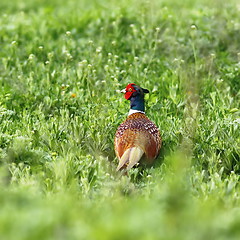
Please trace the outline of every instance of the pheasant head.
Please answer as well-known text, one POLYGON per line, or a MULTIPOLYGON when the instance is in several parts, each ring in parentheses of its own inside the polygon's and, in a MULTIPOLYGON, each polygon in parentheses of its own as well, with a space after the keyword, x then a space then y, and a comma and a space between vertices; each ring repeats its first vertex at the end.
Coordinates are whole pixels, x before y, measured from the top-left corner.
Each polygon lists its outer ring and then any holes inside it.
POLYGON ((126 88, 121 91, 124 95, 125 99, 130 100, 130 110, 134 110, 143 112, 145 111, 144 100, 144 95, 145 93, 149 93, 149 90, 142 88, 133 83, 126 85, 126 88))

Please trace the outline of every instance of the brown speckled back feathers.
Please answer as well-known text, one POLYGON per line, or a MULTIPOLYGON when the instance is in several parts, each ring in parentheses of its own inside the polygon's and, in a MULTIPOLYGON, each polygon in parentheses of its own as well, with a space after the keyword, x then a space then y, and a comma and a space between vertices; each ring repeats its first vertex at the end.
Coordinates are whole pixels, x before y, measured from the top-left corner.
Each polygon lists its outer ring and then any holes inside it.
POLYGON ((136 158, 140 158, 144 155, 147 163, 151 164, 158 154, 162 143, 159 131, 154 123, 148 119, 144 113, 137 112, 130 115, 118 128, 115 137, 115 150, 116 154, 120 161, 117 170, 124 168, 128 169, 137 164, 140 159, 136 159, 136 158), (131 158, 135 158, 133 162, 129 164, 129 159, 131 155, 136 155, 131 158))

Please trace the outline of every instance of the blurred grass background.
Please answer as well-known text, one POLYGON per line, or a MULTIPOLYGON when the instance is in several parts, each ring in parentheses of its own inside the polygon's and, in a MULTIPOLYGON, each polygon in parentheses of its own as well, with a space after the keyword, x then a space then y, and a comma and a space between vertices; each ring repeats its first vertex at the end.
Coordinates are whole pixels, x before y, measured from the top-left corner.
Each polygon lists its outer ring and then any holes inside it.
POLYGON ((0 205, 0 239, 198 239, 240 239, 239 178, 239 132, 240 24, 239 20, 240 6, 238 0, 216 1, 198 0, 194 1, 158 0, 147 1, 125 0, 100 1, 22 0, 2 0, 0 4, 0 60, 0 205), (151 90, 146 99, 146 114, 159 126, 163 140, 163 147, 160 156, 153 167, 145 169, 132 169, 127 176, 120 177, 115 172, 117 162, 113 150, 113 139, 117 127, 125 118, 130 105, 116 90, 124 88, 131 81, 151 90))

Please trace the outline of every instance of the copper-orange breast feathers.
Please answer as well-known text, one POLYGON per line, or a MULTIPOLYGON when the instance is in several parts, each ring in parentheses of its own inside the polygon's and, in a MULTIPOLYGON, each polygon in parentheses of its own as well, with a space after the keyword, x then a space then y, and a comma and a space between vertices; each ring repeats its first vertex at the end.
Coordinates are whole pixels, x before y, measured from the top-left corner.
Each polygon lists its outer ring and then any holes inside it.
POLYGON ((144 154, 146 163, 152 163, 157 156, 159 152, 161 145, 161 139, 160 134, 156 126, 153 122, 148 119, 144 113, 137 112, 130 115, 118 128, 115 137, 115 150, 116 154, 119 159, 119 164, 117 170, 124 168, 128 169, 137 164, 144 154))

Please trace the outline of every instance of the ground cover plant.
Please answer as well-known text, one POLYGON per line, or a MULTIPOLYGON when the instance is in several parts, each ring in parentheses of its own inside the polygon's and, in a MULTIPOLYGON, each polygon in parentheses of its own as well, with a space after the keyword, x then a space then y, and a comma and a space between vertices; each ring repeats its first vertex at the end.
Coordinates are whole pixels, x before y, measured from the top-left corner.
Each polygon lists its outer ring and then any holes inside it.
POLYGON ((239 19, 240 7, 238 0, 216 1, 198 0, 194 1, 158 0, 69 1, 53 0, 44 1, 16 0, 10 1, 2 0, 0 4, 0 85, 0 239, 236 239, 240 237, 239 160, 239 141, 240 23, 239 19), (125 118, 130 105, 118 91, 133 82, 150 90, 146 98, 146 113, 159 127, 164 141, 160 156, 152 168, 132 168, 128 176, 121 176, 114 171, 118 163, 113 151, 113 141, 116 128, 125 118))

